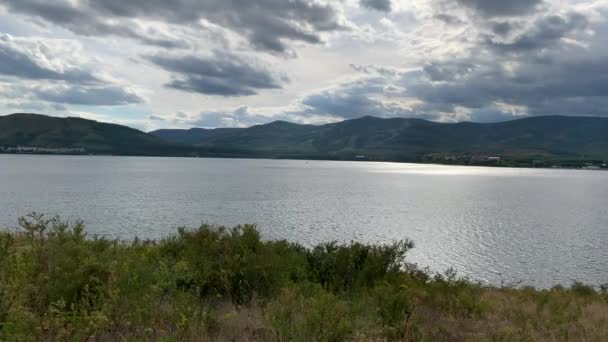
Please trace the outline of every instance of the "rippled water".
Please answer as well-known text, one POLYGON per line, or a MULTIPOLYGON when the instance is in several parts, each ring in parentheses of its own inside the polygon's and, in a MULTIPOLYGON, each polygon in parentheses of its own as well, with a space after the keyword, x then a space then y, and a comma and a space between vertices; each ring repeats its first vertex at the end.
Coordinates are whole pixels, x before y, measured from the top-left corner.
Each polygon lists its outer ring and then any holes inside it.
POLYGON ((230 225, 256 222, 266 238, 284 238, 308 245, 327 240, 379 242, 407 238, 413 239, 417 246, 410 256, 411 261, 438 271, 453 267, 462 275, 493 284, 521 282, 539 287, 570 283, 575 280, 596 284, 608 282, 608 171, 509 169, 380 163, 311 161, 42 156, 0 155, 0 226, 15 227, 18 217, 32 211, 59 214, 64 218, 85 220, 89 233, 122 238, 158 238, 173 233, 179 225, 193 226, 203 223, 230 225))

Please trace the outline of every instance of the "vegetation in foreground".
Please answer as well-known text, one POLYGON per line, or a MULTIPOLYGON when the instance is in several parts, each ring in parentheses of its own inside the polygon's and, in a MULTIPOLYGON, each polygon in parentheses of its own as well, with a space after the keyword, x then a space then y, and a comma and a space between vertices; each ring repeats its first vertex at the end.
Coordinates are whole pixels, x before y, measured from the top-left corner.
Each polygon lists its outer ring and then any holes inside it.
POLYGON ((545 290, 484 287, 456 277, 453 271, 439 276, 406 264, 406 254, 414 245, 407 240, 387 245, 346 244, 326 243, 310 249, 284 241, 262 241, 255 226, 248 225, 231 229, 203 226, 195 230, 179 229, 177 235, 158 241, 116 241, 93 237, 87 239, 82 223, 69 224, 57 218, 47 219, 43 215, 32 214, 19 220, 21 228, 18 232, 0 233, 0 340, 16 341, 41 340, 152 340, 175 341, 189 340, 336 341, 346 340, 385 341, 394 340, 417 341, 498 341, 547 340, 608 341, 608 295, 605 288, 598 291, 582 284, 545 290))

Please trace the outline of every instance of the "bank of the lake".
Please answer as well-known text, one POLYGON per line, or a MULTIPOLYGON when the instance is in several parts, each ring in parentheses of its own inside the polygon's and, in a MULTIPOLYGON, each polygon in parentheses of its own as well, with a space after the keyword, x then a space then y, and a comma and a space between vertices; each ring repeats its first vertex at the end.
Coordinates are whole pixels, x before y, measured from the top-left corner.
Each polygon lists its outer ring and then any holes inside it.
POLYGON ((69 220, 84 219, 89 233, 113 239, 160 239, 173 233, 176 226, 195 227, 203 223, 233 226, 247 222, 257 224, 264 240, 286 240, 311 247, 326 241, 384 243, 409 237, 418 245, 409 255, 409 261, 439 272, 453 266, 461 274, 488 285, 518 284, 547 288, 559 283, 569 284, 576 280, 597 286, 608 281, 608 229, 608 172, 588 170, 558 170, 471 167, 386 163, 235 159, 0 155, 0 227, 15 227, 18 217, 32 211, 57 214, 69 220))
POLYGON ((86 236, 86 228, 80 223, 71 224, 34 214, 19 220, 19 231, 0 233, 0 340, 189 340, 310 341, 374 340, 449 341, 524 340, 547 341, 605 341, 608 336, 608 296, 605 286, 595 288, 578 283, 541 290, 530 288, 486 287, 460 278, 452 272, 434 274, 408 264, 407 254, 414 244, 408 240, 385 244, 347 244, 325 243, 309 248, 284 241, 263 241, 253 225, 228 229, 206 226, 191 230, 181 228, 175 235, 156 241, 137 241, 124 242, 86 236))

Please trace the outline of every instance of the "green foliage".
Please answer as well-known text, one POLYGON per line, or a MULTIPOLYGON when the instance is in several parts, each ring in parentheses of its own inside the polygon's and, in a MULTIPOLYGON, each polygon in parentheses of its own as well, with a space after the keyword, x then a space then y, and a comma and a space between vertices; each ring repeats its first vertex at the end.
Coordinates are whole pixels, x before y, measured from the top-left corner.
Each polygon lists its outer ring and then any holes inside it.
POLYGON ((544 337, 550 340, 571 339, 601 340, 595 337, 605 336, 608 319, 608 296, 578 282, 570 288, 557 288, 547 291, 484 288, 456 276, 453 271, 435 275, 406 264, 406 254, 414 245, 408 240, 385 245, 326 243, 310 249, 284 241, 263 241, 253 224, 229 229, 204 225, 195 230, 179 229, 177 235, 158 241, 116 241, 87 236, 82 222, 71 223, 34 213, 19 220, 20 231, 0 234, 0 340, 232 340, 236 339, 294 341, 394 340, 476 340, 481 327, 488 327, 483 336, 502 340, 544 337))
POLYGON ((274 302, 269 303, 268 309, 272 325, 279 340, 284 341, 337 341, 344 340, 352 333, 354 320, 349 303, 335 295, 324 290, 320 286, 308 285, 305 289, 294 287, 285 288, 274 302))
POLYGON ((405 285, 395 286, 385 284, 376 287, 372 293, 377 302, 378 315, 381 321, 382 326, 385 328, 388 335, 395 338, 404 338, 408 331, 410 320, 415 308, 410 295, 405 285))
POLYGON ((571 290, 577 294, 577 295, 584 296, 591 296, 595 294, 596 294, 596 292, 594 288, 588 285, 579 282, 575 282, 571 287, 571 290))
POLYGON ((179 230, 179 236, 160 242, 160 257, 169 261, 169 267, 175 267, 182 272, 174 285, 180 289, 192 292, 202 301, 220 298, 226 298, 237 304, 247 303, 255 296, 267 298, 277 293, 280 287, 290 281, 297 281, 306 276, 306 266, 302 247, 282 241, 274 242, 262 242, 259 233, 252 224, 228 230, 223 228, 215 229, 204 224, 196 231, 179 230))
POLYGON ((414 247, 413 242, 405 240, 389 245, 367 245, 359 243, 352 243, 348 245, 339 245, 334 242, 319 245, 308 253, 308 262, 313 282, 318 282, 326 289, 334 292, 349 291, 362 287, 370 288, 378 281, 390 278, 400 273, 405 265, 405 258, 407 251, 414 247))

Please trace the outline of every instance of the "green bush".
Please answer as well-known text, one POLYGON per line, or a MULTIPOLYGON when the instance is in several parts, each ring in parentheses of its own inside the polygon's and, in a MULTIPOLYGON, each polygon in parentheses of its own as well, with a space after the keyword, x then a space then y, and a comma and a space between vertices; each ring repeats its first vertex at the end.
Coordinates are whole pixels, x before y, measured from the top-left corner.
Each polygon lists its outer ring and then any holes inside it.
POLYGON ((161 258, 169 261, 169 268, 180 264, 185 272, 181 272, 175 284, 176 288, 192 292, 202 301, 226 298, 237 304, 247 303, 255 296, 267 298, 277 293, 281 286, 291 281, 298 281, 306 276, 305 254, 302 247, 282 241, 274 242, 262 242, 259 233, 252 224, 228 230, 222 228, 214 229, 206 224, 194 231, 179 229, 179 236, 162 241, 159 246, 161 258))
POLYGON ((336 341, 345 340, 353 331, 353 320, 350 303, 325 290, 317 285, 309 285, 304 288, 290 287, 284 289, 275 301, 269 304, 268 310, 275 333, 279 341, 336 341))
POLYGON ((411 299, 406 286, 393 286, 386 284, 376 286, 373 291, 373 295, 377 303, 377 309, 379 318, 387 336, 397 339, 401 339, 405 337, 411 324, 410 320, 414 312, 415 306, 411 299))
POLYGON ((597 294, 596 293, 595 289, 591 286, 583 284, 579 282, 575 282, 571 287, 571 290, 575 292, 577 294, 581 296, 591 296, 595 294, 597 294))
POLYGON ((119 241, 87 236, 82 222, 71 223, 33 213, 19 220, 20 228, 17 232, 0 232, 0 341, 58 340, 231 340, 240 335, 249 340, 266 340, 271 337, 281 341, 401 340, 484 340, 475 333, 487 324, 486 337, 514 339, 532 336, 554 340, 556 335, 592 340, 606 335, 607 320, 603 320, 608 302, 608 296, 582 284, 545 291, 485 288, 458 277, 452 270, 441 275, 418 269, 406 263, 406 253, 414 246, 409 240, 383 245, 325 243, 310 249, 285 241, 264 241, 254 225, 247 225, 229 229, 204 225, 192 231, 181 227, 176 235, 157 241, 119 241))
POLYGON ((308 253, 308 264, 312 281, 320 283, 324 288, 334 292, 346 291, 351 292, 355 289, 362 287, 371 288, 379 281, 396 276, 404 269, 406 253, 414 246, 412 241, 405 240, 388 245, 367 245, 359 243, 352 243, 348 245, 339 245, 335 242, 318 245, 308 253))

